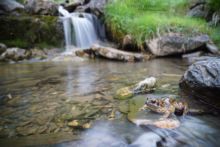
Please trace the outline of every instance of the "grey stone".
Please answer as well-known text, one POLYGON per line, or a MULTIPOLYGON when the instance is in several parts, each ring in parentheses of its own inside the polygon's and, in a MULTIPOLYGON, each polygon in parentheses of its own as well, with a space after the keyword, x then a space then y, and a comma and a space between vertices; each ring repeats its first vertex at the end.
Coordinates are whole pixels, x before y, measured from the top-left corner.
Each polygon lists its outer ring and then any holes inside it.
POLYGON ((55 3, 49 0, 27 0, 25 7, 25 8, 28 13, 40 15, 58 15, 58 5, 55 3))
POLYGON ((180 81, 180 86, 183 91, 184 92, 188 95, 190 95, 201 100, 207 104, 213 106, 217 108, 220 108, 220 101, 219 97, 220 93, 220 58, 215 57, 211 57, 200 61, 199 61, 190 66, 186 72, 185 73, 180 81))
POLYGON ((5 44, 0 43, 0 55, 4 52, 5 52, 7 48, 5 44))
POLYGON ((152 54, 158 56, 165 56, 177 54, 182 54, 193 51, 203 46, 205 46, 206 43, 210 41, 210 39, 208 35, 201 35, 193 37, 189 37, 183 36, 185 35, 170 33, 172 34, 165 35, 151 40, 146 42, 147 45, 152 54))

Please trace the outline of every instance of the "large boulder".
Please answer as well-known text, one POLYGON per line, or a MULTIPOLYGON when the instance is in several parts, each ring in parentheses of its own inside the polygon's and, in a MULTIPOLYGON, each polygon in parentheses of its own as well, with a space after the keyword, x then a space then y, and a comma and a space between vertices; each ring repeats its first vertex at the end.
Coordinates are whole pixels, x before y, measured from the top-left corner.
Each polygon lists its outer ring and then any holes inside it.
POLYGON ((5 52, 1 54, 0 59, 2 61, 20 61, 25 59, 29 59, 31 55, 30 53, 31 52, 24 49, 16 48, 8 48, 5 52))
POLYGON ((177 54, 181 54, 193 51, 201 47, 206 45, 206 43, 210 41, 210 39, 208 35, 201 35, 193 37, 187 37, 184 35, 176 34, 172 33, 147 41, 146 43, 149 49, 153 55, 160 56, 165 56, 177 54))
POLYGON ((220 101, 219 97, 220 93, 220 58, 214 57, 210 57, 205 60, 199 61, 190 66, 183 76, 180 82, 180 86, 187 95, 190 95, 201 100, 209 105, 211 105, 217 108, 220 108, 220 101))
POLYGON ((105 58, 111 60, 123 61, 127 62, 144 61, 148 60, 152 57, 148 54, 134 53, 130 52, 122 51, 114 48, 102 46, 94 44, 90 49, 78 50, 75 52, 77 56, 84 57, 92 57, 92 58, 96 57, 100 57, 105 58))
POLYGON ((3 12, 8 13, 18 10, 23 10, 24 8, 24 6, 23 5, 19 3, 14 0, 0 0, 0 10, 3 14, 3 12))
POLYGON ((38 15, 58 15, 58 4, 55 3, 49 0, 27 0, 26 5, 25 3, 25 8, 28 13, 38 15))

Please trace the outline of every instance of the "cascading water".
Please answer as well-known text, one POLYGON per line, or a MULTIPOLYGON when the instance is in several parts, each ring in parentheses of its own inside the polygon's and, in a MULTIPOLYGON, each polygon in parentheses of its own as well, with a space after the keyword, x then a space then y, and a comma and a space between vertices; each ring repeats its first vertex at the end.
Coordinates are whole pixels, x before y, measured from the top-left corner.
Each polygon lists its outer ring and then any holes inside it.
POLYGON ((59 7, 59 11, 62 16, 64 31, 66 48, 66 52, 70 52, 73 50, 74 46, 77 48, 87 48, 91 47, 91 45, 95 43, 100 39, 105 37, 102 25, 101 24, 97 18, 97 17, 91 14, 85 13, 80 13, 78 12, 74 13, 70 13, 61 6, 59 7))

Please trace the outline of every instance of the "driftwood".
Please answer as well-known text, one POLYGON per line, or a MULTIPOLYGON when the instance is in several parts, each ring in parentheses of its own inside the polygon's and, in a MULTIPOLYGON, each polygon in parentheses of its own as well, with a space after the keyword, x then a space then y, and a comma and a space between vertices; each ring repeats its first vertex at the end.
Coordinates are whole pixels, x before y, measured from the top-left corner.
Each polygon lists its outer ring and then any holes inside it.
POLYGON ((101 46, 97 45, 95 45, 89 49, 79 50, 75 52, 77 56, 84 57, 86 57, 85 56, 94 58, 95 57, 100 57, 112 60, 124 61, 129 62, 140 61, 144 61, 149 60, 152 56, 148 54, 139 53, 135 53, 123 51, 116 49, 108 47, 101 46))

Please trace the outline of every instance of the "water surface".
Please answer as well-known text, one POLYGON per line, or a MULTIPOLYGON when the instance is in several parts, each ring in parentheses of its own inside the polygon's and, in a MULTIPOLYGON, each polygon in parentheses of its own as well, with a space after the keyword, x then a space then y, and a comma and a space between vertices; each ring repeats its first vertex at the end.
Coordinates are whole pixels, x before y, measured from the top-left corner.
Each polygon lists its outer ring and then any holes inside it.
MULTIPOLYGON (((0 146, 40 146, 44 145, 65 146, 90 146, 94 147, 107 146, 129 146, 134 147, 138 146, 142 147, 149 146, 219 146, 218 140, 220 132, 219 119, 213 116, 187 116, 183 118, 179 118, 181 122, 181 127, 173 130, 160 129, 152 127, 138 127, 128 122, 126 118, 128 116, 122 110, 127 109, 128 101, 120 101, 113 99, 114 94, 117 89, 133 84, 145 79, 146 77, 153 76, 157 78, 158 82, 156 91, 150 95, 160 97, 167 95, 173 95, 179 98, 178 91, 178 82, 187 67, 184 62, 178 59, 158 59, 141 63, 124 63, 94 60, 79 62, 47 62, 33 63, 11 64, 1 64, 0 77, 0 95, 1 101, 0 110, 0 146), (69 127, 68 123, 76 119, 82 121, 82 123, 90 122, 93 128, 83 131, 69 127)), ((149 95, 140 95, 143 99, 149 95)))

